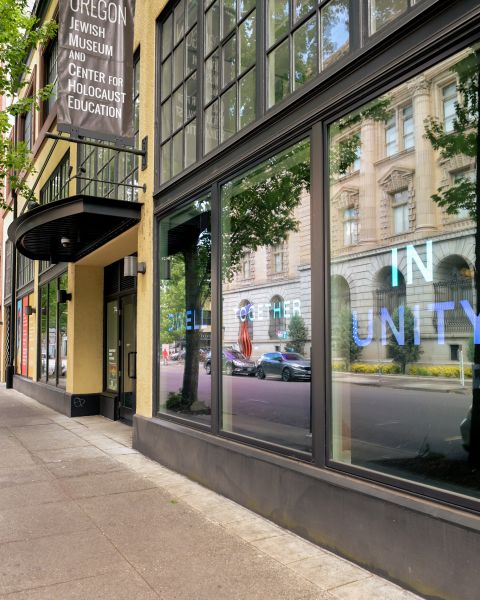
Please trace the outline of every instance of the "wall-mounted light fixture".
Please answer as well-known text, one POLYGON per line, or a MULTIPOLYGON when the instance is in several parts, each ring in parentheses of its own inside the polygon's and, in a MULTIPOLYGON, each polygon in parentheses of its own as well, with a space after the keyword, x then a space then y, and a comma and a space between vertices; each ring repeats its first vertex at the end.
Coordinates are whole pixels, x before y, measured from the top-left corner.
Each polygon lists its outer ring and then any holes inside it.
POLYGON ((135 256, 128 256, 124 258, 124 266, 123 273, 124 277, 135 277, 138 273, 145 274, 146 270, 146 262, 138 262, 137 257, 135 256))
POLYGON ((70 300, 72 299, 72 294, 67 292, 67 290, 62 289, 58 289, 57 292, 57 303, 65 303, 70 300))
POLYGON ((27 316, 31 316, 36 313, 36 309, 33 307, 29 305, 28 304, 25 308, 25 315, 27 316))

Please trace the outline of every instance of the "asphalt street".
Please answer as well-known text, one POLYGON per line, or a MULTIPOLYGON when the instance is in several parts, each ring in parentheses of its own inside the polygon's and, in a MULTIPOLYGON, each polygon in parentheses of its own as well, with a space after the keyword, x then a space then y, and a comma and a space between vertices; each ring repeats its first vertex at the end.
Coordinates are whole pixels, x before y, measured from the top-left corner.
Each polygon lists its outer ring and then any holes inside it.
MULTIPOLYGON (((350 411, 350 428, 352 439, 352 459, 365 460, 404 456, 415 456, 425 451, 436 452, 452 458, 465 458, 466 454, 462 447, 459 425, 467 414, 470 403, 469 395, 440 390, 438 384, 429 391, 406 389, 342 382, 333 383, 333 398, 341 400, 344 416, 350 411)), ((286 382, 271 378, 260 380, 253 377, 223 375, 224 428, 240 433, 305 450, 310 448, 310 382, 286 382)), ((172 364, 162 368, 161 388, 164 394, 169 391, 177 392, 182 387, 183 364, 172 364)), ((200 365, 199 384, 199 399, 210 405, 211 378, 200 365)))

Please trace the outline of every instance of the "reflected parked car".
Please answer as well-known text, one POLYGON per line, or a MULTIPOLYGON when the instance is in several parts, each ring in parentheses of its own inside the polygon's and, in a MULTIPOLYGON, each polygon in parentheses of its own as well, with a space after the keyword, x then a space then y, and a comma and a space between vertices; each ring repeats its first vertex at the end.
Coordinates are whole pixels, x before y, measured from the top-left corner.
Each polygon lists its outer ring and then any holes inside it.
MULTIPOLYGON (((222 352, 222 369, 224 374, 231 375, 237 375, 242 374, 244 375, 255 376, 256 372, 256 366, 254 362, 246 358, 242 353, 237 350, 229 348, 224 348, 222 352)), ((211 374, 211 353, 208 353, 204 365, 207 374, 211 374)))
POLYGON ((301 354, 293 352, 270 352, 262 355, 258 361, 257 366, 257 377, 260 379, 270 376, 280 377, 285 382, 297 380, 311 380, 311 365, 310 360, 304 358, 301 354))

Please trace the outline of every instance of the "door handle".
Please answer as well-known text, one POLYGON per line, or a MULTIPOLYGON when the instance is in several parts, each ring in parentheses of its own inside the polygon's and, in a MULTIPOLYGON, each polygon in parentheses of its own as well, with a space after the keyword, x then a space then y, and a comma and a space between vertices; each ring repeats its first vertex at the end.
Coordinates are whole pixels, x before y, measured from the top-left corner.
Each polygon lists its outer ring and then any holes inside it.
POLYGON ((137 352, 133 351, 128 353, 127 358, 127 367, 128 377, 132 379, 136 379, 136 358, 137 352), (131 360, 131 359, 133 355, 133 360, 131 360))

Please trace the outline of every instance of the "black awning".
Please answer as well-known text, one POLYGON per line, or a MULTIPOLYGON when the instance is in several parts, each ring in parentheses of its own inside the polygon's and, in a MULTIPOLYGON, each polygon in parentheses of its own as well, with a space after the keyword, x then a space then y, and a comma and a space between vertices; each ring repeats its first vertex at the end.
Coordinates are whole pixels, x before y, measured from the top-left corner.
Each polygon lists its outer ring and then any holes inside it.
POLYGON ((24 213, 9 226, 8 235, 22 255, 35 260, 48 260, 54 262, 75 262, 136 224, 140 221, 142 204, 90 196, 77 195, 37 207, 24 213))

